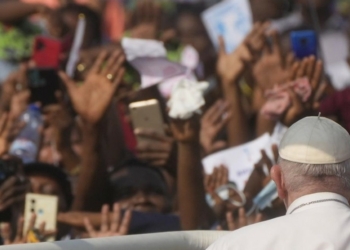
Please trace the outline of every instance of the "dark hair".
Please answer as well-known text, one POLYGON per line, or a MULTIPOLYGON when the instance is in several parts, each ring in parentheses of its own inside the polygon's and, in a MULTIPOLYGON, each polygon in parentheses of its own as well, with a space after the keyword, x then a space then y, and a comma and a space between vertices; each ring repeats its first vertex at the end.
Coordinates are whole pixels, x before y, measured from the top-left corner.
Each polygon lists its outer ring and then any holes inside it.
POLYGON ((69 14, 73 14, 77 16, 78 18, 79 14, 81 14, 85 15, 86 25, 86 30, 84 39, 85 43, 85 45, 89 47, 93 46, 98 45, 101 43, 102 39, 102 33, 101 29, 102 27, 102 23, 100 15, 95 11, 88 7, 87 6, 78 4, 71 3, 64 6, 58 10, 59 15, 69 14))
POLYGON ((25 164, 24 167, 24 172, 26 175, 35 174, 40 174, 48 177, 55 180, 59 185, 63 192, 63 194, 66 200, 68 209, 69 209, 72 204, 73 200, 73 197, 71 183, 68 176, 64 171, 57 167, 49 164, 36 162, 36 163, 25 164))

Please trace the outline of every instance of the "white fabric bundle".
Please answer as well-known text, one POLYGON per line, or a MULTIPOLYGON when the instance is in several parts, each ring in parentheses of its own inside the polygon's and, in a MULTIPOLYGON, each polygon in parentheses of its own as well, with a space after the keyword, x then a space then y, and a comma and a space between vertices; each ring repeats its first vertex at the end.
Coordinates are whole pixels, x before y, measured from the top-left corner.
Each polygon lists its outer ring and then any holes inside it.
POLYGON ((172 91, 171 97, 167 104, 170 110, 169 112, 169 116, 174 119, 183 119, 183 120, 191 118, 195 114, 202 114, 200 109, 205 103, 203 96, 204 91, 209 87, 209 83, 205 82, 200 82, 192 81, 188 79, 182 79, 179 83, 175 85, 172 91))

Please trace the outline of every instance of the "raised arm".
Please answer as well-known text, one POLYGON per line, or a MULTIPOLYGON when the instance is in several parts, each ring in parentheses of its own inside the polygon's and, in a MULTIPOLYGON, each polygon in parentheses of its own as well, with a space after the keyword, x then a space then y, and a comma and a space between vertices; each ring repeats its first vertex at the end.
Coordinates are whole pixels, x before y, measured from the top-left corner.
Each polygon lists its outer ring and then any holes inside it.
POLYGON ((206 207, 203 180, 199 139, 199 121, 198 117, 195 117, 185 121, 175 120, 171 125, 174 136, 178 144, 178 176, 177 183, 179 206, 179 210, 182 230, 192 230, 197 229, 202 225, 202 221, 206 207))
POLYGON ((13 0, 11 1, 1 1, 0 4, 0 22, 9 23, 13 23, 21 20, 33 14, 39 13, 44 11, 46 8, 44 5, 40 4, 28 4, 17 0, 13 0))
POLYGON ((225 44, 223 39, 219 37, 220 46, 219 53, 219 57, 217 65, 217 73, 221 81, 224 100, 229 104, 231 113, 232 114, 228 122, 227 127, 228 138, 229 146, 236 146, 244 143, 249 140, 249 128, 246 115, 243 110, 240 90, 239 87, 239 82, 246 69, 247 64, 252 62, 254 59, 254 54, 263 48, 265 39, 264 38, 264 33, 268 24, 256 23, 253 29, 242 44, 233 52, 229 54, 225 51, 225 44))
POLYGON ((220 38, 220 49, 218 62, 217 69, 222 85, 223 94, 225 101, 229 104, 232 115, 227 125, 227 129, 229 146, 236 146, 245 143, 248 139, 249 133, 247 120, 241 103, 241 99, 238 81, 239 81, 244 71, 244 61, 248 61, 251 60, 251 55, 248 48, 244 43, 234 52, 228 55, 225 51, 225 46, 223 38, 220 38))
POLYGON ((76 189, 76 197, 73 204, 72 210, 90 210, 99 209, 103 203, 106 186, 106 167, 101 156, 99 144, 99 140, 101 133, 100 129, 102 121, 107 109, 110 104, 124 73, 122 66, 124 59, 121 49, 108 56, 106 52, 102 52, 97 59, 94 65, 91 69, 83 85, 79 86, 68 77, 65 73, 61 72, 60 74, 66 86, 74 107, 81 119, 83 143, 83 149, 81 165, 81 170, 76 189))

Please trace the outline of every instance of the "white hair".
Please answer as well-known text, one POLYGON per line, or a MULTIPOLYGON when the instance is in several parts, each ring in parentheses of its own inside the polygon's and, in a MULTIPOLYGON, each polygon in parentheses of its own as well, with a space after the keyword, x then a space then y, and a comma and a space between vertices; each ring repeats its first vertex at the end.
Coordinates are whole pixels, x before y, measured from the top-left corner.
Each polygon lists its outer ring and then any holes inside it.
POLYGON ((293 162, 280 158, 279 157, 278 164, 282 168, 282 172, 285 178, 286 186, 289 190, 293 191, 297 191, 302 188, 309 187, 316 185, 320 185, 330 190, 339 189, 350 189, 350 159, 343 162, 331 164, 313 164, 297 163, 293 162))

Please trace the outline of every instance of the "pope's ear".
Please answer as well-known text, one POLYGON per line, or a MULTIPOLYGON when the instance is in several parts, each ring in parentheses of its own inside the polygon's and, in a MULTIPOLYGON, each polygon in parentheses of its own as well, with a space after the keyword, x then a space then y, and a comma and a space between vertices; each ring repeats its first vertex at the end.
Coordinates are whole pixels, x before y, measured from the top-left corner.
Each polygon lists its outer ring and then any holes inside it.
POLYGON ((281 168, 279 165, 275 165, 271 168, 271 172, 270 172, 272 180, 275 182, 277 188, 278 194, 280 199, 284 200, 286 197, 287 191, 286 193, 285 182, 284 177, 283 177, 281 168))

